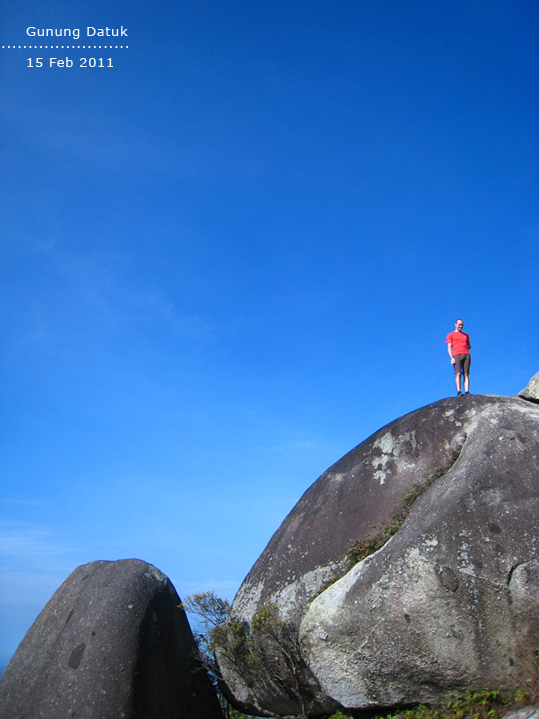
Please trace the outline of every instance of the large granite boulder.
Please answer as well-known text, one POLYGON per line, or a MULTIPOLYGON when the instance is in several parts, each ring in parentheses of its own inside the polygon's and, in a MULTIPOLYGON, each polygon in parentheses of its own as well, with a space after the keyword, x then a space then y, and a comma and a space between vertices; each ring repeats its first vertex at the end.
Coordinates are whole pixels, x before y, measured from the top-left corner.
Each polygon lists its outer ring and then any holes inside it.
POLYGON ((78 567, 54 594, 24 638, 0 680, 0 717, 12 719, 75 717, 79 719, 103 719, 107 717, 137 719, 222 719, 220 708, 207 674, 194 659, 195 642, 178 596, 169 579, 153 566, 139 560, 132 559, 113 562, 97 561, 78 567))
POLYGON ((487 684, 517 686, 531 679, 533 655, 539 644, 539 407, 518 397, 466 396, 439 401, 409 414, 384 427, 337 462, 310 487, 284 521, 242 585, 233 603, 229 635, 218 657, 226 683, 239 705, 259 714, 320 714, 340 707, 359 708, 436 701, 453 691, 487 684), (347 555, 352 545, 363 547, 372 544, 374 553, 355 565, 347 555), (376 551, 380 536, 388 542, 376 551))

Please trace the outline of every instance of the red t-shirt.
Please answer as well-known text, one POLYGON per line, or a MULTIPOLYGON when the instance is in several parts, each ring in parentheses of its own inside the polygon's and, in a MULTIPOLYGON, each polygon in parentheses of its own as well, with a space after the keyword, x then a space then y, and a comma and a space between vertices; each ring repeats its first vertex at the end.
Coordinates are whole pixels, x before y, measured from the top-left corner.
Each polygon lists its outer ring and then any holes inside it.
POLYGON ((465 354, 469 354, 469 350, 470 344, 469 335, 463 332, 454 331, 449 333, 446 339, 446 344, 452 345, 454 355, 465 354))

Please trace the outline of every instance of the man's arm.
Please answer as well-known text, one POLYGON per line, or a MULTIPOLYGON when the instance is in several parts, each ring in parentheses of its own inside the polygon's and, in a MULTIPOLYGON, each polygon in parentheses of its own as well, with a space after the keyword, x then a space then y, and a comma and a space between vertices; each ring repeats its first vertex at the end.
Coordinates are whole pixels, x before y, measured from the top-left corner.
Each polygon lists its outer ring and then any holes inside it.
POLYGON ((450 357, 451 361, 451 364, 455 364, 455 360, 453 354, 453 349, 451 344, 449 343, 448 342, 447 347, 448 353, 450 357))

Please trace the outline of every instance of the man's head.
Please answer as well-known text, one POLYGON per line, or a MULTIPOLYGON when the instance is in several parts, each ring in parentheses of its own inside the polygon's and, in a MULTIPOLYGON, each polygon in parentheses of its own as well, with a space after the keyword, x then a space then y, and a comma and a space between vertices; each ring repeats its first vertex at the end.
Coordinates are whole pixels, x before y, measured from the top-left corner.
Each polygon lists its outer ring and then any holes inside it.
POLYGON ((463 324, 464 324, 462 319, 457 319, 455 323, 455 325, 456 331, 457 331, 461 332, 463 328, 463 324))

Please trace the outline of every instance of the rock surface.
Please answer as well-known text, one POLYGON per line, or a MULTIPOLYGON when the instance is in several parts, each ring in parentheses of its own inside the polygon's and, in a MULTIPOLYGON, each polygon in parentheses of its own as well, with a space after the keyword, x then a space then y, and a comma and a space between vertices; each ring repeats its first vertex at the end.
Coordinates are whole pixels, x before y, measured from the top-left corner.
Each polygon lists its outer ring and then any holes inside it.
POLYGON ((218 656, 227 685, 240 705, 270 714, 324 713, 340 707, 357 708, 435 701, 452 691, 492 682, 516 685, 528 680, 533 653, 539 644, 539 407, 518 397, 470 396, 442 400, 409 414, 384 427, 336 463, 309 488, 280 527, 242 585, 232 606, 233 621, 244 622, 253 637, 265 611, 274 606, 284 630, 267 644, 273 668, 250 664, 246 669, 223 653, 218 656), (373 535, 379 527, 393 523, 414 487, 435 480, 416 500, 401 528, 380 550, 350 569, 345 556, 352 543, 373 535), (276 676, 275 668, 287 665, 286 656, 293 656, 291 671, 276 676), (345 575, 323 592, 323 584, 337 572, 345 575))
POLYGON ((539 402, 539 371, 531 378, 526 388, 522 390, 519 394, 520 397, 527 399, 532 401, 539 402))
POLYGON ((533 706, 531 705, 504 715, 503 719, 539 719, 539 706, 533 706))
POLYGON ((205 672, 197 664, 193 655, 195 644, 184 612, 178 607, 180 600, 169 579, 150 564, 134 559, 113 562, 97 561, 78 567, 54 594, 26 635, 0 680, 0 716, 7 719, 76 717, 80 719, 102 719, 106 717, 139 719, 223 719, 215 693, 205 672))

